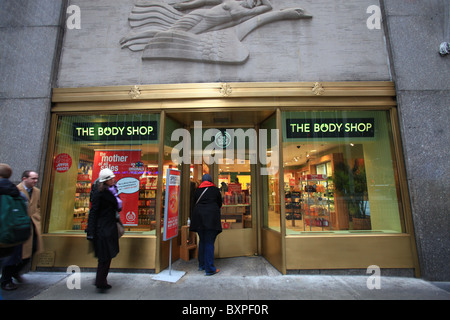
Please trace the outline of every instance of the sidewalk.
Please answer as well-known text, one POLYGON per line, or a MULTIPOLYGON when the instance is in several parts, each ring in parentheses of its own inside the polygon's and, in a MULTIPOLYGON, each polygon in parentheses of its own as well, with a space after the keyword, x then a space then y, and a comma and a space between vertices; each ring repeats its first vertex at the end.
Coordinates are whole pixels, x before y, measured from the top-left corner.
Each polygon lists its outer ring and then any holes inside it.
POLYGON ((203 272, 197 270, 197 260, 187 262, 179 260, 172 264, 172 271, 185 271, 184 276, 174 283, 155 279, 156 274, 134 273, 110 273, 108 280, 113 287, 105 293, 98 293, 93 284, 95 277, 95 272, 81 272, 81 289, 68 289, 67 284, 70 276, 63 272, 31 272, 23 276, 25 280, 16 291, 2 291, 3 300, 167 300, 287 300, 441 300, 450 300, 450 282, 434 283, 415 278, 399 277, 385 277, 381 274, 381 288, 369 290, 367 286, 368 276, 302 275, 282 275, 262 257, 239 257, 241 258, 216 259, 216 267, 221 268, 217 275, 206 277, 203 272))

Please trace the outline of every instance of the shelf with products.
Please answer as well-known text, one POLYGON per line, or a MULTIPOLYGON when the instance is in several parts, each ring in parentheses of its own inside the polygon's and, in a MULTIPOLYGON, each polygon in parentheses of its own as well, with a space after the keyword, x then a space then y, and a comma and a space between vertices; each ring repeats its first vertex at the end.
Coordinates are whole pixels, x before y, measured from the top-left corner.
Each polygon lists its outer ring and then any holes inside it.
POLYGON ((290 192, 290 191, 286 193, 285 198, 285 206, 286 220, 290 220, 292 222, 292 226, 295 227, 295 221, 298 220, 302 220, 302 214, 301 205, 302 203, 301 192, 290 192))
POLYGON ((88 214, 89 214, 90 200, 91 182, 93 161, 81 160, 79 162, 78 169, 76 185, 75 194, 74 208, 73 215, 72 230, 85 230, 87 226, 88 214))
POLYGON ((251 225, 250 204, 237 204, 235 205, 223 205, 221 209, 221 215, 222 225, 224 229, 229 229, 246 228, 252 226, 247 224, 249 220, 251 225))
POLYGON ((304 231, 308 225, 311 231, 313 226, 316 227, 321 227, 323 231, 326 227, 331 230, 331 216, 334 209, 334 201, 332 198, 332 190, 329 189, 327 175, 323 174, 309 174, 301 177, 301 182, 303 193, 303 197, 301 207, 304 218, 304 231))
POLYGON ((84 192, 82 193, 76 193, 75 196, 75 201, 73 215, 73 224, 72 229, 75 230, 85 230, 87 226, 87 222, 89 211, 89 204, 90 206, 89 198, 89 194, 88 192, 84 192))
POLYGON ((251 196, 250 192, 248 188, 242 190, 242 185, 239 183, 229 183, 228 185, 227 192, 223 192, 222 198, 223 200, 223 204, 221 210, 221 217, 223 229, 230 229, 251 228, 251 219, 252 219, 250 202, 251 204, 251 196))
POLYGON ((156 204, 157 182, 157 174, 147 174, 140 177, 140 182, 138 210, 138 227, 150 227, 151 230, 155 229, 156 225, 155 221, 156 217, 156 204))

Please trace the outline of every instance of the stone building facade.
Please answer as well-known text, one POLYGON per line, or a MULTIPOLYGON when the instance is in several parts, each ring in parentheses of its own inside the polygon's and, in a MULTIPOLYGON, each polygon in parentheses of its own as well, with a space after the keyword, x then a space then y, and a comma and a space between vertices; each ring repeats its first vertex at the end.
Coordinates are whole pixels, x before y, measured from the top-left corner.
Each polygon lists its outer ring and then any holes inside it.
MULTIPOLYGON (((390 81, 394 83, 407 183, 417 252, 421 276, 426 279, 448 281, 450 277, 448 266, 450 247, 448 204, 449 183, 448 156, 449 133, 446 126, 449 121, 450 98, 448 75, 450 56, 439 55, 439 44, 450 40, 449 2, 445 0, 419 1, 368 0, 332 1, 298 1, 292 0, 274 1, 269 11, 277 18, 259 15, 259 22, 267 18, 267 23, 249 27, 250 20, 239 15, 237 38, 226 39, 221 43, 214 37, 209 44, 204 38, 189 46, 217 52, 199 56, 198 52, 173 55, 170 46, 157 57, 146 47, 134 50, 128 45, 135 39, 146 39, 138 22, 147 18, 139 15, 151 1, 119 0, 88 1, 84 0, 61 1, 47 0, 0 0, 1 75, 0 92, 0 161, 13 165, 13 180, 19 181, 21 171, 31 168, 37 170, 41 177, 52 174, 46 170, 48 142, 51 128, 52 89, 59 88, 103 87, 181 84, 226 83, 364 82, 390 81), (278 13, 288 8, 296 8, 292 13, 302 17, 282 16, 278 13), (136 16, 137 26, 130 22, 136 16)), ((220 30, 221 25, 210 25, 213 30, 220 30)), ((263 6, 266 1, 259 1, 257 6, 263 6)), ((153 32, 146 44, 155 36, 153 32)), ((175 47, 181 44, 170 42, 175 47)), ((154 45, 160 49, 160 42, 154 45)))

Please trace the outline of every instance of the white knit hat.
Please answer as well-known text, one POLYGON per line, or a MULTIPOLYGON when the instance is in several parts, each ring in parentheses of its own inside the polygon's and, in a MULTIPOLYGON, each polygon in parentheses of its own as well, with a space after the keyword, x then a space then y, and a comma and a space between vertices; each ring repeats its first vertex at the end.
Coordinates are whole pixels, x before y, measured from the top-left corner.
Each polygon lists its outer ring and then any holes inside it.
POLYGON ((111 170, 107 168, 101 170, 99 176, 99 182, 104 182, 109 180, 115 177, 114 173, 111 170))

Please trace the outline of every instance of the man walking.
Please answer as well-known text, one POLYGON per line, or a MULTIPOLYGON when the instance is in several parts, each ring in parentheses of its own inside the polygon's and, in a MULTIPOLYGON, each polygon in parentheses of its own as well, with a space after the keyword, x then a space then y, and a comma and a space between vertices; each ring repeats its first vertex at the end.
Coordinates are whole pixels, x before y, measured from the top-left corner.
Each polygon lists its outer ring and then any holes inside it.
POLYGON ((38 173, 28 170, 23 172, 22 177, 22 182, 16 187, 27 197, 28 203, 28 214, 31 218, 32 224, 31 236, 26 242, 21 245, 17 246, 13 253, 3 265, 1 284, 3 290, 12 290, 17 289, 17 285, 13 283, 12 278, 15 278, 18 282, 22 281, 20 274, 28 263, 30 263, 33 255, 42 251, 43 246, 41 234, 41 223, 40 200, 40 190, 36 186, 38 179, 38 173))

